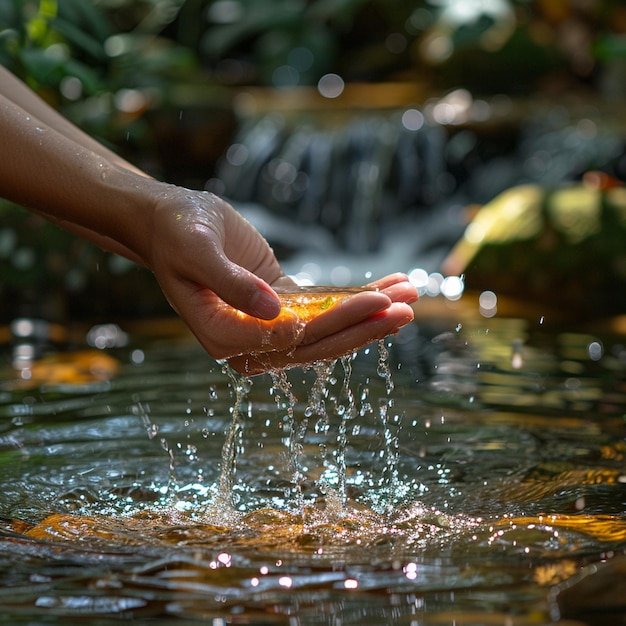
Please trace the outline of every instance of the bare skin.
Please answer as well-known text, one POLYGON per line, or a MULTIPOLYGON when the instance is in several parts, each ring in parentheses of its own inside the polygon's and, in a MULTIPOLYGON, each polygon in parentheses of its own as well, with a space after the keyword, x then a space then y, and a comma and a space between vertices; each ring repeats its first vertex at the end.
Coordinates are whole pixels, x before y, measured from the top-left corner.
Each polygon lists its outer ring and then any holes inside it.
POLYGON ((195 191, 157 181, 107 149, 58 114, 4 68, 0 67, 0 195, 20 204, 101 247, 128 258, 152 270, 168 300, 210 355, 217 359, 229 359, 235 369, 254 373, 335 358, 393 333, 413 319, 411 304, 418 296, 404 274, 393 274, 368 286, 372 290, 356 294, 305 324, 281 308, 279 299, 272 286, 294 284, 283 272, 267 241, 224 200, 206 192, 195 191))

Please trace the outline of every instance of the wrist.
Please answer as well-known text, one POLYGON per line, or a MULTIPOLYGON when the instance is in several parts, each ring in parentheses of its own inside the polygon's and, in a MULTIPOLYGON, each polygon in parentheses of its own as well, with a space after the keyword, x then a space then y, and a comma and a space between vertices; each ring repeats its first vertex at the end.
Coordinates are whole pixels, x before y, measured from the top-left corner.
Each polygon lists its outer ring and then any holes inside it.
POLYGON ((98 196, 94 203, 89 227, 132 252, 134 260, 145 266, 150 266, 152 234, 154 230, 154 217, 158 204, 172 186, 116 165, 108 165, 103 168, 94 195, 98 196))

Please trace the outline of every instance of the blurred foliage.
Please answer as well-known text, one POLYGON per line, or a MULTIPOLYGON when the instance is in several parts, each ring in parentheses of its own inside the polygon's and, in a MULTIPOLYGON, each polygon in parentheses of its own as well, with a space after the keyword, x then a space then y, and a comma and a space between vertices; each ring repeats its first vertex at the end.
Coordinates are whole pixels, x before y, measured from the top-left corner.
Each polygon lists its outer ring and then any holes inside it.
POLYGON ((149 106, 166 104, 172 85, 192 80, 197 73, 197 59, 193 51, 160 33, 177 14, 184 0, 133 1, 119 0, 8 0, 0 4, 0 62, 24 80, 54 106, 89 132, 109 141, 119 142, 133 133, 140 141, 144 130, 140 116, 149 106))
POLYGON ((59 228, 41 217, 0 199, 0 323, 21 316, 39 318, 60 322, 70 319, 109 319, 116 316, 127 318, 160 315, 170 311, 156 283, 148 271, 119 256, 108 253, 59 228))
POLYGON ((558 73, 583 81, 593 80, 601 66, 626 57, 626 6, 619 0, 354 0, 124 0, 6 0, 0 4, 0 61, 61 107, 88 99, 82 114, 90 120, 109 119, 116 108, 127 116, 172 97, 172 84, 252 84, 274 86, 314 85, 324 73, 337 72, 347 80, 425 80, 442 89, 461 85, 472 90, 517 92, 558 73))
POLYGON ((315 84, 325 72, 336 72, 346 80, 419 80, 440 89, 462 86, 484 92, 504 91, 518 93, 530 87, 537 88, 543 78, 557 76, 585 82, 594 79, 600 63, 608 63, 625 56, 626 8, 621 0, 590 0, 584 3, 573 0, 304 0, 266 0, 262 3, 251 0, 217 0, 207 5, 207 27, 192 43, 202 60, 212 62, 219 76, 226 80, 283 86, 315 84))

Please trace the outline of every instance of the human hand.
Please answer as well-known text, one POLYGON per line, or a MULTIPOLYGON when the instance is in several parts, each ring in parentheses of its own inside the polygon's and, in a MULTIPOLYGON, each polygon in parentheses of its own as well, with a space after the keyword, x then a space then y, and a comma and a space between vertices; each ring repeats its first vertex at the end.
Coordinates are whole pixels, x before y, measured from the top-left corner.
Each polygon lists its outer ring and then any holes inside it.
POLYGON ((250 374, 338 357, 394 332, 414 318, 410 303, 417 299, 416 291, 403 274, 395 274, 367 286, 368 291, 358 293, 338 303, 313 320, 303 323, 293 311, 281 308, 280 301, 272 287, 296 286, 284 273, 265 239, 226 202, 210 194, 167 185, 154 212, 147 263, 156 276, 165 295, 210 355, 217 359, 227 359, 235 369, 250 374))
MULTIPOLYGON (((318 315, 301 320, 297 343, 285 350, 268 350, 239 355, 228 360, 231 367, 248 375, 254 375, 273 370, 307 365, 315 362, 335 359, 355 351, 374 341, 395 333, 403 326, 412 321, 414 315, 410 303, 417 301, 417 291, 404 274, 396 273, 385 277, 368 285, 340 300, 318 315)), ((288 308, 282 311, 280 316, 292 314, 288 308)), ((271 326, 272 322, 263 322, 271 326)))

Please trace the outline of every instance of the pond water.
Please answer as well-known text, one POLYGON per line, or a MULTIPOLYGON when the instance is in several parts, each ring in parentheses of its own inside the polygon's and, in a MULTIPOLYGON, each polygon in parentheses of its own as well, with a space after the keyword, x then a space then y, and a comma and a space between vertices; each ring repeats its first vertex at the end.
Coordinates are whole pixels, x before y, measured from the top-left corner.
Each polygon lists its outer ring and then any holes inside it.
POLYGON ((95 352, 102 356, 100 380, 20 381, 6 369, 0 392, 0 612, 10 624, 106 624, 122 621, 169 624, 405 625, 450 624, 626 624, 626 439, 626 338, 613 334, 549 327, 541 320, 475 317, 461 321, 442 318, 415 324, 394 339, 329 366, 242 381, 218 366, 189 338, 131 336, 129 345, 95 352))

